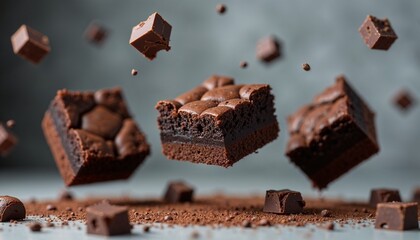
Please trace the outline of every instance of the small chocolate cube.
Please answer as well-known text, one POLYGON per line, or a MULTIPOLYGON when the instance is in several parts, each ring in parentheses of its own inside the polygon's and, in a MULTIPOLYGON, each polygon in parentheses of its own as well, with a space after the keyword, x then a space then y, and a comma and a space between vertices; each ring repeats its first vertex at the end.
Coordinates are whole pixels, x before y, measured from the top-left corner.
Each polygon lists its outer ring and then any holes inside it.
POLYGON ((17 139, 10 130, 7 129, 4 125, 0 123, 0 156, 4 156, 8 155, 13 148, 17 143, 17 139))
POLYGON ((302 212, 305 205, 305 202, 304 202, 300 192, 292 191, 288 189, 284 189, 282 190, 267 190, 266 193, 265 202, 263 210, 265 212, 281 214, 297 214, 302 212))
POLYGON ((12 35, 11 40, 12 44, 14 53, 31 62, 36 64, 40 62, 50 51, 49 40, 47 36, 31 28, 26 25, 23 25, 12 35))
POLYGON ((128 209, 127 207, 111 205, 107 202, 103 202, 95 205, 90 206, 86 209, 87 213, 87 234, 93 234, 107 236, 118 235, 131 234, 131 227, 128 216, 128 209))
POLYGON ((133 27, 129 43, 139 51, 147 58, 152 61, 155 58, 158 51, 163 50, 169 51, 170 49, 169 43, 172 26, 162 18, 159 14, 155 12, 145 21, 140 22, 139 24, 133 27))
POLYGON ((279 40, 275 37, 274 36, 270 36, 261 39, 258 41, 256 49, 256 55, 258 59, 265 63, 270 63, 275 60, 279 58, 281 54, 280 51, 280 44, 279 40))
POLYGON ((97 23, 94 22, 90 24, 89 25, 85 32, 85 36, 88 41, 94 44, 99 45, 103 43, 106 38, 108 34, 108 32, 104 27, 97 23))
POLYGON ((380 229, 395 230, 404 231, 402 230, 418 229, 418 220, 417 216, 418 212, 418 203, 399 203, 393 202, 395 203, 380 203, 377 208, 376 215, 375 228, 380 229))
POLYGON ((368 15, 359 29, 359 31, 367 46, 372 49, 384 50, 388 50, 394 42, 398 37, 392 28, 390 23, 388 19, 379 19, 373 16, 368 15))
POLYGON ((412 95, 409 91, 404 89, 405 90, 401 90, 394 96, 393 101, 395 105, 396 106, 400 109, 404 111, 406 111, 408 110, 414 105, 415 101, 414 97, 412 95))
POLYGON ((401 202, 401 198, 398 190, 396 189, 372 189, 370 195, 370 203, 371 207, 376 208, 376 207, 378 203, 395 202, 401 202))
POLYGON ((175 203, 192 202, 193 200, 193 196, 194 190, 192 187, 185 183, 181 181, 177 181, 173 182, 170 182, 168 186, 164 196, 164 202, 175 203))

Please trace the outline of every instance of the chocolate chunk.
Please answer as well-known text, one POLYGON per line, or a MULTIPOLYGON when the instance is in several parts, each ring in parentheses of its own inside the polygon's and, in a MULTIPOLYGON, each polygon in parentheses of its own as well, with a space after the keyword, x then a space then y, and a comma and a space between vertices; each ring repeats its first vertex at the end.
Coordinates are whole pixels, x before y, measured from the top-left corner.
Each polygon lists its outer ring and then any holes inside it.
POLYGON ((72 193, 66 190, 62 190, 64 191, 61 191, 58 197, 59 200, 64 201, 70 201, 74 199, 72 198, 74 198, 72 193))
POLYGON ((393 202, 401 202, 401 198, 398 190, 396 189, 387 189, 381 188, 383 189, 372 189, 370 195, 370 206, 374 208, 376 208, 376 207, 378 203, 393 202))
POLYGON ((15 125, 15 120, 11 119, 6 122, 6 126, 9 128, 13 128, 15 125))
POLYGON ((374 120, 374 114, 368 106, 349 85, 343 75, 336 78, 336 83, 315 97, 311 103, 301 108, 292 115, 287 118, 290 136, 286 150, 286 154, 294 164, 298 166, 312 181, 314 187, 321 189, 325 188, 331 182, 379 151, 374 120))
POLYGON ((18 199, 14 197, 8 196, 0 196, 0 222, 8 222, 12 220, 21 220, 25 218, 26 216, 26 211, 25 207, 22 202, 18 199))
POLYGON ((29 229, 33 232, 40 232, 42 229, 42 225, 38 222, 33 222, 28 225, 29 229))
POLYGON ((227 8, 225 4, 217 4, 216 7, 216 11, 220 14, 224 14, 227 10, 227 8))
POLYGON ((44 133, 60 172, 67 186, 128 178, 143 161, 149 153, 149 146, 143 134, 131 118, 120 89, 100 90, 96 92, 72 92, 65 90, 59 91, 45 115, 42 125, 44 133))
POLYGON ((245 61, 241 61, 240 63, 240 67, 243 68, 247 68, 248 67, 248 63, 245 61))
POLYGON ((122 125, 122 117, 117 113, 115 113, 102 106, 98 106, 93 109, 82 116, 82 129, 99 136, 105 139, 113 139, 119 131, 122 125))
POLYGON ((418 203, 399 203, 395 202, 393 203, 379 203, 377 206, 375 225, 375 228, 380 229, 395 230, 404 231, 402 230, 419 229, 417 216, 418 212, 418 203))
POLYGON ((128 208, 126 207, 111 205, 107 202, 103 202, 87 207, 87 234, 93 234, 107 236, 120 235, 131 234, 131 226, 128 217, 128 208))
POLYGON ((420 202, 420 187, 419 187, 415 189, 414 188, 412 196, 413 202, 420 202))
POLYGON ((50 51, 49 41, 48 37, 41 33, 31 28, 26 25, 23 25, 12 35, 11 40, 12 44, 14 53, 31 62, 35 64, 39 63, 50 51))
POLYGON ((181 181, 175 181, 169 183, 165 193, 164 196, 164 201, 171 203, 175 203, 192 202, 193 200, 194 189, 192 187, 185 183, 181 181))
POLYGON ((394 42, 398 37, 392 28, 390 23, 388 19, 379 19, 373 16, 368 15, 359 29, 359 31, 364 41, 369 48, 373 49, 384 50, 388 50, 394 42))
POLYGON ((310 65, 308 63, 304 63, 303 65, 302 63, 302 69, 305 71, 310 71, 311 69, 310 65))
POLYGON ((85 32, 85 36, 88 41, 94 44, 99 45, 103 44, 108 34, 108 31, 101 25, 97 23, 93 22, 91 23, 90 23, 85 32))
POLYGON ((132 69, 131 71, 131 75, 136 76, 138 73, 139 72, 135 69, 132 69))
POLYGON ((15 135, 1 123, 0 124, 0 156, 4 156, 3 157, 7 156, 16 145, 18 141, 15 135))
POLYGON ((273 101, 274 97, 271 93, 270 85, 263 84, 235 85, 233 78, 222 76, 213 75, 198 86, 172 100, 164 100, 157 103, 156 108, 159 112, 158 121, 163 149, 163 153, 170 159, 189 161, 195 163, 202 163, 227 167, 231 166, 236 162, 277 138, 279 130, 278 123, 276 119, 273 101))
POLYGON ((269 36, 261 39, 258 41, 256 49, 256 53, 257 59, 258 59, 265 63, 270 63, 277 59, 281 56, 280 48, 281 44, 277 38, 273 36, 269 36))
POLYGON ((302 198, 301 193, 293 191, 286 189, 281 190, 267 190, 266 193, 265 202, 263 210, 265 212, 281 214, 297 214, 302 212, 305 205, 305 203, 302 198))
POLYGON ((400 109, 404 111, 408 111, 415 103, 415 100, 413 96, 408 90, 404 89, 396 93, 396 94, 393 99, 394 104, 400 109))
POLYGON ((147 59, 152 60, 155 58, 158 51, 163 50, 169 51, 171 47, 169 45, 170 38, 172 26, 162 18, 159 14, 156 12, 149 16, 147 20, 141 22, 137 25, 133 27, 130 39, 130 44, 143 54, 147 59))

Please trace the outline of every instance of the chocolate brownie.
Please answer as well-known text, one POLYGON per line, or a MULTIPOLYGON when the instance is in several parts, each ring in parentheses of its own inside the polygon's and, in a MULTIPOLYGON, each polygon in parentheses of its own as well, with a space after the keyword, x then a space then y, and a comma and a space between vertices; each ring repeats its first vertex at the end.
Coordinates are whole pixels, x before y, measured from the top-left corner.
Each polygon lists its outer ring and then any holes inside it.
POLYGON ((338 178, 349 170, 379 151, 374 121, 374 114, 367 105, 350 86, 346 81, 344 76, 340 76, 336 79, 336 83, 314 98, 313 102, 301 108, 295 113, 288 117, 288 127, 290 135, 286 150, 286 155, 312 180, 314 187, 321 189, 325 188, 329 183, 338 178))
POLYGON ((43 130, 58 167, 67 186, 128 178, 143 161, 149 153, 149 146, 143 134, 129 114, 120 89, 101 90, 94 92, 73 92, 65 90, 60 90, 50 105, 44 117, 42 124, 43 130))
POLYGON ((158 121, 163 149, 163 153, 170 159, 182 160, 226 167, 232 166, 237 161, 277 138, 279 130, 278 123, 274 114, 275 110, 273 101, 275 97, 270 93, 271 87, 266 84, 235 85, 233 78, 214 75, 195 88, 179 96, 173 100, 164 100, 157 103, 156 108, 159 112, 158 121))

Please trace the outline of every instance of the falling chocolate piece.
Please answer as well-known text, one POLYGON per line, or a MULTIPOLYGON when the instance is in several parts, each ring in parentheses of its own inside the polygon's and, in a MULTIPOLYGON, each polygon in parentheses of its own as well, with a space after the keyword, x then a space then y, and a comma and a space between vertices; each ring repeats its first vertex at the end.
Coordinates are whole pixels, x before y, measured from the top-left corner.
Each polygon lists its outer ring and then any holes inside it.
POLYGON ((49 40, 47 36, 31 28, 26 25, 22 25, 12 36, 11 39, 12 44, 14 53, 31 62, 35 64, 39 63, 50 51, 49 40))

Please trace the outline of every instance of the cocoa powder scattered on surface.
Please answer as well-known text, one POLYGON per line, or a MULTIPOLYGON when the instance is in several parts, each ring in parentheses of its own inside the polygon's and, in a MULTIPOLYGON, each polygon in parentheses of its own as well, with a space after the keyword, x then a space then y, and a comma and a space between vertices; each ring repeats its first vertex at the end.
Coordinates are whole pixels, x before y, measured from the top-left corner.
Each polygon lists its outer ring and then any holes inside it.
POLYGON ((182 203, 168 204, 159 199, 137 199, 125 197, 121 198, 98 198, 76 199, 68 201, 33 201, 25 203, 27 215, 42 216, 47 217, 52 215, 64 222, 75 220, 85 221, 86 217, 85 207, 106 199, 113 204, 129 206, 129 217, 132 224, 143 224, 166 223, 172 225, 176 225, 187 226, 191 225, 228 227, 237 226, 242 227, 245 221, 250 221, 251 227, 276 225, 303 226, 307 224, 324 224, 328 222, 337 222, 337 224, 346 224, 352 221, 354 222, 366 220, 373 220, 375 210, 369 207, 367 203, 355 203, 345 202, 341 200, 315 199, 305 199, 306 205, 303 214, 283 215, 262 212, 264 202, 264 198, 259 196, 240 197, 221 195, 212 195, 214 196, 199 197, 192 203, 182 203), (329 218, 322 217, 321 213, 326 208, 331 214, 329 218), (58 210, 52 211, 46 210, 48 205, 54 205, 58 210), (68 211, 68 209, 73 209, 73 211, 68 211))

